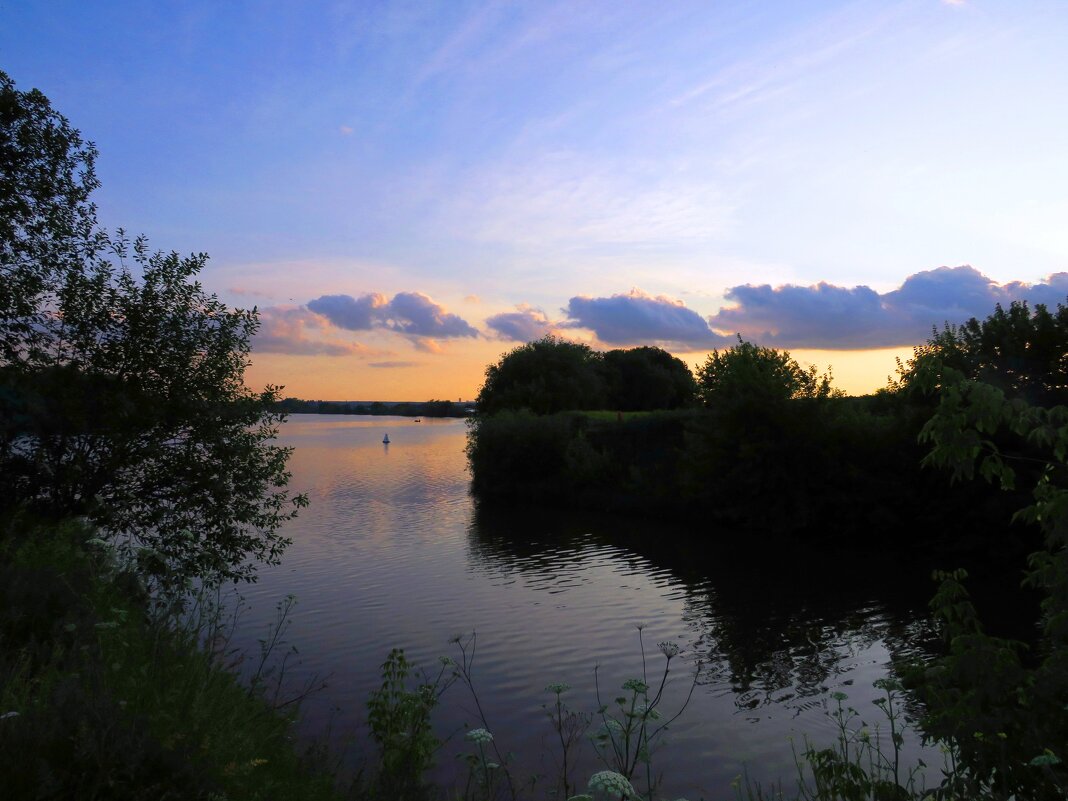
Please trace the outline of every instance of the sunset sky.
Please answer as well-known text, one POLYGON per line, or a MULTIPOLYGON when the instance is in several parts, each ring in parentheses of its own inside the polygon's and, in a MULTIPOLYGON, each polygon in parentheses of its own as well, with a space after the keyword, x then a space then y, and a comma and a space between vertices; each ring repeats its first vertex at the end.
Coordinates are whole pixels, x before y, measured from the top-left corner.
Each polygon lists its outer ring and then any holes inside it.
POLYGON ((0 65, 22 89, 39 88, 98 148, 100 223, 147 235, 155 248, 212 255, 202 283, 227 302, 262 312, 249 382, 286 384, 286 394, 307 398, 413 400, 474 397, 486 365, 520 343, 551 332, 606 348, 658 343, 693 365, 740 334, 760 344, 789 349, 801 362, 833 366, 837 385, 853 393, 875 390, 935 325, 989 314, 997 301, 1065 302, 1068 290, 1068 2, 909 0, 902 2, 316 2, 75 2, 0 3, 0 65))

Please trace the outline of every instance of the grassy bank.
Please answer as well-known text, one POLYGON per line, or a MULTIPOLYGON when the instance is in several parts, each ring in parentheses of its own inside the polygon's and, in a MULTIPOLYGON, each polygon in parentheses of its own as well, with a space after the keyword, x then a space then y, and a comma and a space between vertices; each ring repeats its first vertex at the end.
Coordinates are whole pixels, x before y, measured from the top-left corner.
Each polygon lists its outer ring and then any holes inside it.
POLYGON ((202 639, 211 629, 152 608, 135 575, 119 571, 108 547, 79 522, 44 525, 8 520, 0 547, 0 785, 4 799, 293 799, 339 799, 333 780, 314 753, 297 754, 291 729, 292 716, 271 708, 261 689, 243 687, 202 639))

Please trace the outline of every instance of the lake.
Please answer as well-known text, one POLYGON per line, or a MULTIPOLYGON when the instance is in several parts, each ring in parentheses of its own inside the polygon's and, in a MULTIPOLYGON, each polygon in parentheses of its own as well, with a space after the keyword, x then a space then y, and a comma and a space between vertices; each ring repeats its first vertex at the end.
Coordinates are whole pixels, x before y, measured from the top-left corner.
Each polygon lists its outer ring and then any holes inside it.
MULTIPOLYGON (((234 643, 254 651, 282 596, 298 597, 285 638, 300 650, 287 666, 287 683, 295 687, 315 674, 326 678, 327 686, 304 703, 304 732, 331 731, 335 745, 362 731, 368 694, 380 684, 379 667, 392 647, 402 647, 411 661, 435 670, 441 656, 461 657, 451 637, 478 633, 473 675, 481 704, 501 750, 515 752, 519 774, 553 773, 552 733, 542 706, 551 700, 546 684, 565 681, 573 688, 563 697, 575 709, 596 710, 594 667, 604 700, 611 703, 623 681, 642 675, 639 625, 651 678, 658 678, 664 661, 656 643, 669 640, 678 644, 661 709, 670 718, 698 679, 688 706, 668 730, 652 764, 664 777, 659 797, 730 797, 730 781, 744 770, 761 780, 794 776, 790 737, 827 745, 833 737, 832 694, 841 691, 869 724, 879 721, 874 681, 889 674, 891 659, 923 657, 934 642, 926 604, 933 590, 927 564, 913 554, 874 555, 861 534, 854 543, 788 548, 758 534, 613 518, 548 509, 480 509, 469 494, 465 421, 295 414, 282 426, 280 443, 292 447, 293 488, 309 494, 310 506, 285 528, 293 541, 280 566, 261 570, 259 583, 241 588, 247 607, 238 622, 234 643)), ((434 777, 447 783, 463 775, 464 730, 482 725, 468 690, 458 684, 447 692, 436 718, 438 734, 447 738, 434 777)), ((583 746, 580 784, 600 766, 583 746)), ((346 757, 358 764, 364 747, 357 736, 346 757)))

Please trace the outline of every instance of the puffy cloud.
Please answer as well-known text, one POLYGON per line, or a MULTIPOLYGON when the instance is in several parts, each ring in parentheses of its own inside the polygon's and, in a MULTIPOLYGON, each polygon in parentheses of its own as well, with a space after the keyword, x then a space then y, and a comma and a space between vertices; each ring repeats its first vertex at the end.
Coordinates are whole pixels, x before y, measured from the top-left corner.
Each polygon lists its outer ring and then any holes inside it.
POLYGON ((597 298, 575 297, 570 299, 566 312, 570 321, 566 326, 592 329, 601 342, 623 345, 634 345, 659 343, 673 345, 686 349, 698 349, 731 344, 732 338, 715 333, 698 313, 686 307, 683 302, 663 296, 654 297, 635 289, 629 293, 597 298))
POLYGON ((347 295, 325 295, 307 303, 307 308, 327 318, 336 326, 351 330, 369 330, 382 320, 384 311, 389 306, 385 296, 378 293, 370 293, 357 298, 347 295))
POLYGON ((321 355, 332 356, 365 355, 370 354, 371 350, 357 343, 308 336, 309 330, 323 332, 331 328, 329 321, 304 307, 289 307, 273 306, 259 310, 260 328, 252 342, 253 350, 258 353, 278 353, 298 355, 321 355))
POLYGON ((1020 300, 1052 306, 1068 298, 1068 273, 1058 273, 1039 283, 1012 282, 1000 285, 969 266, 922 271, 908 277, 899 288, 881 294, 866 286, 848 288, 822 283, 812 286, 785 285, 773 288, 769 285, 742 285, 727 290, 726 297, 738 305, 723 309, 708 319, 713 329, 736 332, 761 344, 800 348, 855 349, 912 345, 925 340, 934 326, 960 323, 971 317, 986 318, 997 305, 1020 300))
POLYGON ((497 314, 486 319, 486 325, 502 339, 512 341, 528 342, 539 339, 555 331, 555 326, 541 309, 535 308, 525 304, 520 304, 516 311, 497 314))
POLYGON ((479 332, 457 315, 449 312, 426 295, 418 292, 400 292, 389 301, 383 294, 371 293, 355 298, 348 295, 325 295, 309 302, 307 308, 322 315, 336 326, 352 330, 388 329, 414 337, 477 337, 479 332))
POLYGON ((395 295, 389 306, 387 324, 394 329, 410 335, 425 337, 477 337, 479 332, 457 315, 447 312, 445 308, 424 294, 416 292, 402 292, 395 295))

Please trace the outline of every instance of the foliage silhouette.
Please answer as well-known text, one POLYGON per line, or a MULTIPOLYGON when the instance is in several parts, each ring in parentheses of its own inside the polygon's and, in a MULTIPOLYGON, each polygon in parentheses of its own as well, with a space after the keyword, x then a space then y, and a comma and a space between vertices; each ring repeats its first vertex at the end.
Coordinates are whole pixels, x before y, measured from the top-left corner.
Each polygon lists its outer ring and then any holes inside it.
POLYGON ((739 343, 727 349, 713 351, 697 372, 698 396, 707 407, 718 403, 749 404, 795 399, 821 399, 843 394, 832 389, 830 373, 820 376, 814 364, 804 369, 785 351, 753 345, 739 337, 739 343))
POLYGON ((256 310, 230 309, 195 281, 208 257, 151 252, 142 237, 131 244, 120 229, 113 238, 97 228, 89 194, 95 186, 94 151, 39 92, 19 92, 6 75, 0 75, 0 139, 4 218, 0 228, 0 480, 2 511, 24 506, 53 517, 86 516, 135 556, 156 584, 179 587, 194 576, 205 581, 253 578, 255 562, 275 563, 287 542, 278 530, 307 500, 286 493, 288 451, 271 444, 281 417, 270 410, 278 388, 255 393, 242 384, 252 337, 259 325, 256 310))
POLYGON ((540 339, 515 348, 500 359, 497 364, 487 367, 485 381, 478 394, 477 403, 480 414, 493 414, 499 411, 525 409, 538 414, 549 414, 567 410, 604 408, 606 393, 600 370, 601 355, 586 345, 548 335, 540 339))

